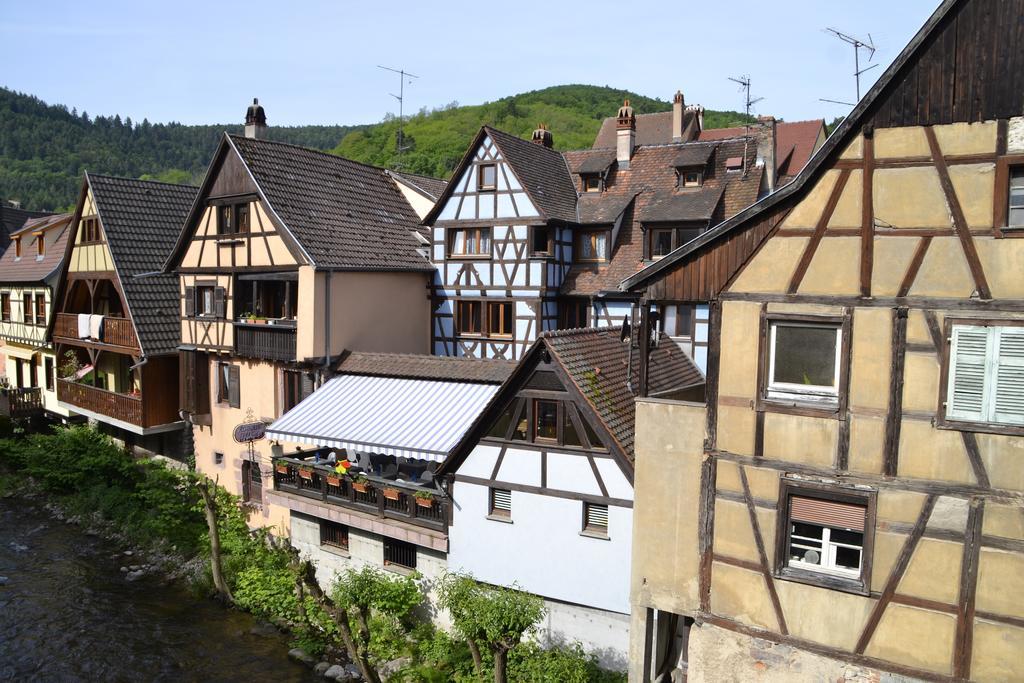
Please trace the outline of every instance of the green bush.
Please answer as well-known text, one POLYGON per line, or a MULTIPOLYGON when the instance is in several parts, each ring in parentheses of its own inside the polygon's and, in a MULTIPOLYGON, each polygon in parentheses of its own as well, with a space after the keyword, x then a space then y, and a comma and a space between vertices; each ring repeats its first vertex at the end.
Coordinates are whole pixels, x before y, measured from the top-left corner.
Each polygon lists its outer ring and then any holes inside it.
POLYGON ((534 642, 526 642, 511 652, 509 659, 509 681, 529 681, 539 683, 626 683, 626 674, 604 670, 599 667, 595 656, 585 653, 578 642, 565 646, 543 648, 534 642))

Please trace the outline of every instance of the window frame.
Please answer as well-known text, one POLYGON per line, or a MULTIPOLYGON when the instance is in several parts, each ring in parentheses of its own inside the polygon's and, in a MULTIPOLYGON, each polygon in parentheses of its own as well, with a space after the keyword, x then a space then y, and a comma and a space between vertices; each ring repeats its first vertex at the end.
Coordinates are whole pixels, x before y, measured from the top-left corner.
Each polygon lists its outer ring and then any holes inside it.
POLYGON ((692 167, 687 168, 680 168, 678 172, 677 187, 683 189, 698 188, 703 186, 704 178, 704 173, 700 168, 692 167), (697 180, 690 182, 687 178, 688 175, 695 175, 697 180))
POLYGON ((23 292, 22 297, 22 323, 27 326, 35 326, 34 319, 34 301, 33 294, 29 292, 23 292))
POLYGON ((607 229, 598 229, 596 230, 584 230, 575 232, 573 261, 577 263, 595 264, 600 263, 608 263, 610 260, 609 252, 611 251, 611 231, 607 229), (591 245, 593 253, 597 251, 597 241, 596 237, 602 234, 605 236, 605 246, 604 253, 600 257, 588 258, 583 258, 581 246, 584 238, 587 238, 591 245))
POLYGON ((873 563, 877 505, 877 490, 865 489, 789 478, 784 476, 780 478, 779 496, 778 501, 773 576, 778 579, 866 596, 870 595, 873 563), (859 577, 846 576, 838 573, 830 573, 805 567, 794 567, 789 564, 790 530, 790 499, 795 496, 865 506, 865 518, 861 556, 861 567, 859 577))
POLYGON ((406 541, 385 536, 383 538, 382 559, 382 563, 385 568, 391 571, 397 571, 401 573, 415 571, 417 570, 419 549, 417 545, 406 541), (402 550, 404 545, 409 547, 404 550, 411 549, 413 560, 412 566, 396 562, 387 559, 389 545, 392 546, 392 550, 402 550))
POLYGON ((15 236, 13 240, 15 247, 15 260, 20 260, 22 257, 22 242, 20 236, 15 236))
POLYGON ((582 192, 585 193, 599 193, 603 191, 603 181, 600 174, 581 174, 582 192))
POLYGON ((47 391, 55 391, 56 387, 55 382, 55 359, 47 355, 44 359, 44 371, 45 387, 47 391))
POLYGON ((650 260, 659 260, 672 252, 675 248, 676 240, 674 228, 660 227, 655 227, 648 230, 648 241, 649 245, 648 252, 648 256, 650 260), (668 233, 669 237, 669 248, 667 252, 663 254, 655 254, 656 235, 668 233))
POLYGON ((553 252, 553 237, 552 228, 547 225, 533 225, 529 227, 530 245, 530 254, 534 257, 550 257, 553 252), (541 233, 545 238, 545 243, 543 251, 536 249, 536 240, 541 233))
POLYGON ((1002 423, 979 422, 947 416, 947 407, 949 387, 949 378, 952 360, 951 356, 953 327, 957 325, 984 327, 1024 327, 1024 319, 979 318, 947 316, 944 321, 940 365, 940 377, 936 413, 935 426, 940 429, 1017 436, 1024 435, 1024 426, 1002 423))
POLYGON ((350 548, 350 526, 329 520, 319 519, 319 526, 320 547, 331 551, 348 553, 350 548), (338 542, 330 536, 337 537, 342 535, 344 538, 343 542, 338 542), (325 531, 329 531, 334 533, 325 533, 325 531))
MULTIPOLYGON (((466 227, 450 228, 446 229, 447 256, 451 259, 487 259, 491 258, 493 246, 492 239, 493 231, 491 226, 468 226, 466 227), (472 232, 476 233, 475 240, 476 245, 482 245, 484 232, 487 236, 487 248, 483 251, 455 251, 456 235, 461 232, 466 233, 472 232)), ((468 245, 470 240, 466 239, 463 244, 468 245)))
POLYGON ((758 398, 757 411, 784 412, 816 416, 837 416, 844 414, 847 406, 851 351, 852 314, 848 308, 842 315, 822 315, 767 312, 767 305, 762 305, 759 340, 758 398), (840 337, 837 344, 837 363, 838 381, 836 394, 793 391, 789 396, 784 390, 774 394, 769 391, 771 372, 774 362, 772 355, 771 326, 778 323, 815 326, 836 326, 840 337))
POLYGON ((34 296, 34 310, 35 326, 40 327, 46 327, 47 323, 46 298, 45 294, 41 292, 36 292, 34 296))
POLYGON ((485 162, 477 164, 476 172, 477 188, 477 192, 493 192, 497 190, 498 169, 496 162, 485 162), (493 172, 493 183, 488 185, 484 181, 483 168, 490 168, 493 172))
POLYGON ((486 336, 505 339, 513 339, 515 328, 515 305, 513 301, 488 301, 486 306, 487 316, 485 328, 486 336), (507 307, 511 310, 510 329, 504 330, 505 316, 499 312, 499 318, 501 331, 496 332, 492 328, 492 314, 491 312, 493 307, 507 307))
POLYGON ((99 220, 98 216, 83 217, 81 222, 82 230, 82 238, 79 244, 85 245, 102 244, 102 239, 99 227, 99 220))
POLYGON ((45 245, 45 237, 44 233, 40 233, 36 235, 36 242, 37 260, 43 258, 46 252, 45 245))
MULTIPOLYGON (((479 299, 460 299, 456 301, 455 320, 455 336, 481 337, 485 337, 485 326, 484 311, 485 313, 484 301, 479 299), (479 330, 463 331, 463 321, 465 317, 464 307, 471 307, 475 305, 479 310, 479 330)), ((472 318, 472 314, 468 317, 472 318)))
POLYGON ((532 443, 552 445, 561 445, 562 440, 561 435, 561 428, 563 413, 563 401, 557 398, 535 397, 531 399, 531 408, 529 424, 530 434, 532 443), (539 424, 538 420, 540 412, 537 405, 543 402, 555 404, 555 424, 554 422, 555 433, 554 437, 544 437, 538 436, 539 428, 539 424))
POLYGON ((1013 154, 998 157, 996 163, 994 184, 995 190, 993 205, 993 224, 995 236, 999 238, 1024 238, 1024 226, 1012 227, 1008 225, 1009 210, 1010 178, 1013 167, 1024 167, 1024 154, 1013 154))
POLYGON ((559 306, 559 325, 560 329, 584 329, 590 327, 591 312, 592 304, 591 300, 586 298, 574 298, 570 297, 562 300, 559 306), (581 311, 583 315, 581 319, 581 311))

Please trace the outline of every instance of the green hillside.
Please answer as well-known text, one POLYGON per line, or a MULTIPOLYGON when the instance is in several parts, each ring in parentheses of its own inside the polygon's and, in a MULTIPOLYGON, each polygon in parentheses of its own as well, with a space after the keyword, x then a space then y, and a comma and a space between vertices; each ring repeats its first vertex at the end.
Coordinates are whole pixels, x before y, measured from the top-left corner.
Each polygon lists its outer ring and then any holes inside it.
MULTIPOLYGON (((72 206, 84 171, 132 177, 154 178, 171 182, 198 183, 223 131, 241 133, 242 125, 211 125, 153 124, 148 121, 132 122, 130 118, 95 116, 59 105, 50 105, 32 96, 0 87, 0 200, 16 199, 28 210, 54 210, 72 206)), ((589 148, 603 118, 613 115, 626 97, 639 114, 669 110, 671 103, 612 88, 582 85, 564 85, 516 95, 480 105, 460 106, 456 103, 407 117, 405 128, 406 151, 400 167, 407 171, 445 177, 454 168, 477 129, 484 123, 527 137, 540 121, 550 127, 558 149, 589 148)), ((334 152, 359 161, 393 168, 399 165, 397 150, 398 119, 392 116, 377 124, 354 126, 320 126, 270 127, 270 139, 334 152)), ((731 126, 744 120, 740 113, 705 111, 705 127, 731 126)))

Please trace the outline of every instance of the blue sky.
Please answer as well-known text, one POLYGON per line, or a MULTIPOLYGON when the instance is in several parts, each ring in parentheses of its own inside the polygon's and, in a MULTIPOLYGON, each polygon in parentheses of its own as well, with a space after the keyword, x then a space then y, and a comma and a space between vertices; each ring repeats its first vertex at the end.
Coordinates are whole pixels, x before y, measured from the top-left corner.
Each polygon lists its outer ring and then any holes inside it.
POLYGON ((583 2, 480 2, 328 1, 228 2, 179 0, 169 3, 0 1, 0 85, 95 114, 130 116, 134 120, 216 123, 240 122, 250 98, 260 96, 271 125, 373 123, 398 106, 388 93, 397 92, 398 76, 376 68, 378 64, 401 67, 422 76, 406 89, 406 112, 450 103, 473 104, 565 82, 608 85, 666 99, 680 87, 688 102, 714 109, 741 109, 743 96, 727 77, 750 74, 754 96, 764 97, 754 111, 794 120, 845 114, 847 108, 821 102, 818 98, 854 99, 852 48, 822 31, 828 26, 875 39, 878 66, 863 77, 862 93, 901 50, 938 4, 938 0, 765 1, 583 2))

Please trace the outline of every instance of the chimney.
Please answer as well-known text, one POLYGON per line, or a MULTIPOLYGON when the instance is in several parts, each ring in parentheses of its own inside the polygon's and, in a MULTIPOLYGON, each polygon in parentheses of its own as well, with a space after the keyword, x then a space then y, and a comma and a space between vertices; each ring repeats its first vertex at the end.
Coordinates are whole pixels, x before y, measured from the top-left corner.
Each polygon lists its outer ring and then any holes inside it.
POLYGON ((618 112, 616 125, 617 133, 617 161, 619 168, 625 170, 629 168, 629 164, 634 150, 636 138, 636 118, 627 98, 618 112))
POLYGON ((553 145, 553 136, 544 123, 539 123, 538 128, 533 131, 532 138, 533 143, 542 145, 547 148, 551 148, 553 145))
POLYGON ((677 91, 673 99, 672 120, 672 141, 678 143, 683 141, 683 129, 684 111, 685 103, 682 91, 677 91))
POLYGON ((765 169, 765 176, 767 180, 768 192, 774 192, 777 180, 777 122, 773 116, 759 116, 754 132, 757 143, 757 153, 758 163, 763 165, 765 169))
POLYGON ((265 139, 267 134, 267 127, 266 116, 263 108, 258 102, 258 98, 253 98, 253 104, 249 106, 246 114, 244 134, 246 138, 261 139, 265 139))

